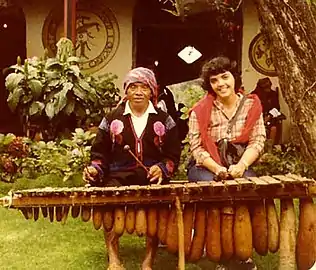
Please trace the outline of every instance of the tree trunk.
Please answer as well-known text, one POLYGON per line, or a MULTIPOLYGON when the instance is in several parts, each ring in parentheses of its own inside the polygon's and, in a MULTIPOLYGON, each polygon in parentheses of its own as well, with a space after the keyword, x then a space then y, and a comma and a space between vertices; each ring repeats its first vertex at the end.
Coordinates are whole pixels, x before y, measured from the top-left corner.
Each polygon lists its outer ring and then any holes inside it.
POLYGON ((301 153, 306 161, 314 161, 316 158, 316 58, 316 23, 312 13, 311 7, 306 0, 253 0, 257 7, 259 18, 262 26, 262 30, 269 40, 271 50, 274 64, 278 74, 281 90, 290 110, 290 119, 292 123, 291 130, 291 136, 296 145, 298 145, 301 153))

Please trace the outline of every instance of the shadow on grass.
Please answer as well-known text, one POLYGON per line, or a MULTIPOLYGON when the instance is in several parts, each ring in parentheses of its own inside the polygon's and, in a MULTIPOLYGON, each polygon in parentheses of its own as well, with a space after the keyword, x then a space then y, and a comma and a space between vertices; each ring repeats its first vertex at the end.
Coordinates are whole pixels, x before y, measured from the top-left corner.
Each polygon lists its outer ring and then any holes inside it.
MULTIPOLYGON (((140 269, 140 267, 145 256, 145 245, 137 246, 137 247, 130 245, 127 246, 125 243, 124 247, 121 248, 120 253, 121 258, 125 265, 126 269, 140 269), (138 268, 134 268, 137 267, 138 265, 138 268)), ((156 270, 173 270, 177 268, 177 257, 173 255, 168 253, 164 250, 163 249, 159 249, 156 255, 153 269, 156 270)))
MULTIPOLYGON (((140 269, 142 261, 145 256, 145 239, 134 236, 124 236, 121 242, 120 256, 125 265, 126 269, 136 270, 140 269)), ((174 254, 169 253, 163 248, 158 248, 153 268, 155 270, 173 270, 177 269, 178 263, 178 257, 174 254)), ((196 263, 190 263, 186 262, 186 270, 210 270, 214 269, 215 265, 207 259, 202 259, 196 263)))
MULTIPOLYGON (((125 235, 120 238, 120 258, 122 262, 127 270, 139 270, 143 260, 145 256, 145 238, 140 238, 134 235, 125 235)), ((178 263, 178 258, 176 255, 168 253, 164 248, 159 248, 156 255, 154 263, 153 270, 173 270, 177 269, 178 263)), ((186 263, 186 270, 210 270, 214 269, 214 264, 206 259, 203 259, 196 263, 186 263)), ((105 267, 109 266, 106 260, 107 253, 105 248, 103 248, 104 253, 101 254, 101 258, 103 257, 105 263, 105 267)), ((90 255, 100 258, 100 254, 98 253, 94 254, 94 255, 90 253, 90 255)), ((99 269, 98 267, 93 269, 99 269)))

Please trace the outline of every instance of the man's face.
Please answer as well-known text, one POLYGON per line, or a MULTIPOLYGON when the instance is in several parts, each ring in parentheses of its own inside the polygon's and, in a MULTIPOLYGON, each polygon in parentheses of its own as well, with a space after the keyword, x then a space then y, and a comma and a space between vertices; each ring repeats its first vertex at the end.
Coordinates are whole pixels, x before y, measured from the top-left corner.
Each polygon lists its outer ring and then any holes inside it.
POLYGON ((211 75, 210 78, 210 84, 213 90, 219 99, 225 99, 229 97, 234 94, 235 94, 235 80, 231 72, 227 71, 226 72, 215 75, 211 75))
POLYGON ((132 105, 139 106, 147 106, 151 97, 151 90, 148 85, 147 85, 143 83, 138 82, 130 84, 127 90, 127 98, 132 105))

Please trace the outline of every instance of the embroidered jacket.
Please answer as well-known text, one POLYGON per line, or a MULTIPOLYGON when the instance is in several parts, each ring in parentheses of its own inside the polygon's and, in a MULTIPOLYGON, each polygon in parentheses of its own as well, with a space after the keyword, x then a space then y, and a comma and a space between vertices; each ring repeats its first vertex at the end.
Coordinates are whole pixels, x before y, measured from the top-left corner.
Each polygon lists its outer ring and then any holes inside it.
POLYGON ((138 138, 135 132, 132 122, 130 114, 124 115, 125 104, 121 104, 119 107, 112 111, 102 120, 95 140, 91 149, 91 156, 92 164, 96 166, 106 176, 111 172, 132 170, 140 166, 128 151, 124 150, 124 146, 128 146, 130 150, 147 168, 155 164, 159 166, 162 170, 164 178, 169 178, 174 173, 178 166, 181 150, 177 132, 176 124, 169 115, 156 107, 157 114, 150 113, 148 117, 147 124, 141 136, 138 138), (157 132, 157 126, 161 128, 162 123, 164 131, 161 135, 161 130, 157 132))

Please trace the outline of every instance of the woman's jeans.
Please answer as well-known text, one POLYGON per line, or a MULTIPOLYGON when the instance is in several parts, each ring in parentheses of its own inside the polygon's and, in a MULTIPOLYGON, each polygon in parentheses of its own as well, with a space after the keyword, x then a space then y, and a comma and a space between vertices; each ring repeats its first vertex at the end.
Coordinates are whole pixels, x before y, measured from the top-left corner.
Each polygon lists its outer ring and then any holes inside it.
MULTIPOLYGON (((188 169, 188 178, 189 182, 206 181, 213 181, 216 175, 204 167, 194 165, 189 168, 188 169)), ((255 177, 256 175, 254 171, 250 168, 249 169, 245 171, 243 177, 255 177)))

